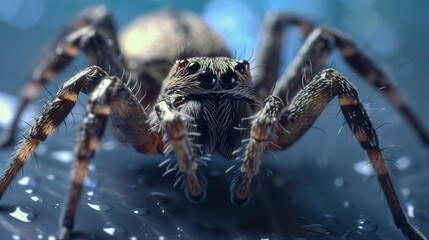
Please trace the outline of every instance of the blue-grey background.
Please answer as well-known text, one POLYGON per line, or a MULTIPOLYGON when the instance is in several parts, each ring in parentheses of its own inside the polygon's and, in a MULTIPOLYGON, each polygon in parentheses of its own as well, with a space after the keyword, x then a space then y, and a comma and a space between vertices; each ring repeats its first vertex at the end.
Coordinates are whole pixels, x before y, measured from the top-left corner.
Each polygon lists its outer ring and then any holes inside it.
MULTIPOLYGON (((163 169, 156 166, 164 157, 135 154, 133 150, 117 144, 109 134, 92 164, 89 177, 78 210, 75 229, 81 239, 303 239, 336 239, 342 236, 346 239, 403 239, 402 234, 395 229, 385 201, 367 163, 366 153, 362 151, 349 131, 345 127, 338 133, 344 121, 335 99, 309 132, 300 141, 290 148, 266 159, 265 166, 273 171, 274 176, 264 181, 260 190, 248 206, 238 209, 229 204, 228 186, 232 175, 223 173, 232 164, 216 156, 207 169, 209 180, 209 192, 205 202, 198 205, 187 202, 180 190, 172 187, 174 176, 161 177, 163 169), (365 218, 364 224, 357 223, 365 218)), ((289 11, 297 13, 320 24, 337 28, 345 32, 391 76, 394 83, 404 94, 423 123, 429 129, 428 86, 427 80, 429 31, 427 27, 427 1, 351 1, 281 0, 259 1, 220 0, 206 1, 132 1, 110 1, 0 0, 0 128, 4 129, 16 105, 20 90, 41 49, 55 37, 61 27, 80 9, 92 4, 104 4, 111 8, 119 30, 138 15, 166 7, 171 7, 199 13, 226 38, 232 49, 245 58, 251 58, 257 47, 258 30, 264 15, 274 11, 289 11)), ((54 239, 63 202, 68 192, 73 158, 72 151, 86 98, 82 97, 74 114, 60 130, 39 148, 37 161, 33 157, 0 202, 0 239, 54 239)), ((384 125, 378 131, 395 180, 396 189, 401 197, 404 209, 412 223, 429 237, 429 154, 394 108, 374 89, 367 84, 344 64, 339 54, 334 52, 329 61, 355 84, 376 126, 384 125)), ((287 32, 288 44, 284 51, 284 70, 297 50, 302 40, 295 29, 287 32)), ((61 82, 86 66, 85 58, 81 56, 47 89, 54 93, 61 82)), ((50 94, 44 90, 39 100, 30 107, 22 124, 22 132, 50 94)), ((0 169, 4 167, 13 149, 0 150, 0 169)))

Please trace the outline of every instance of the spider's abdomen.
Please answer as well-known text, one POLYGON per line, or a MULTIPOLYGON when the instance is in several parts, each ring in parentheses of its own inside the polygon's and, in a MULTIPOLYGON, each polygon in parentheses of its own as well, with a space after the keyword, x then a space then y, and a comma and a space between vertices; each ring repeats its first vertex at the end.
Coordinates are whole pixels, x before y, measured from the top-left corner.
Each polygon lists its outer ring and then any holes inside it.
POLYGON ((141 64, 146 64, 155 63, 161 61, 169 62, 170 66, 165 72, 164 78, 171 67, 178 58, 183 58, 204 56, 209 57, 217 57, 221 56, 226 57, 230 57, 230 52, 224 40, 206 24, 202 18, 194 14, 187 12, 177 12, 179 11, 169 10, 159 11, 144 15, 135 20, 124 29, 120 35, 119 40, 120 47, 132 68, 136 68, 141 64))

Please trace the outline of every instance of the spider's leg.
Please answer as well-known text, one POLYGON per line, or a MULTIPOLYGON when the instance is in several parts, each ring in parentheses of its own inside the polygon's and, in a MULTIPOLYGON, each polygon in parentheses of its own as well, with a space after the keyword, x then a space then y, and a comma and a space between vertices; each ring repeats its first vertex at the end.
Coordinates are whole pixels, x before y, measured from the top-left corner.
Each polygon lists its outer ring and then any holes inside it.
POLYGON ((88 76, 93 76, 95 80, 97 77, 106 76, 105 72, 97 67, 90 67, 80 72, 64 83, 57 93, 55 97, 44 106, 42 111, 29 129, 28 135, 17 148, 17 149, 12 159, 4 173, 0 181, 0 197, 2 196, 19 170, 35 150, 41 141, 45 140, 64 120, 76 103, 79 92, 85 89, 88 76))
POLYGON ((391 81, 385 73, 365 54, 356 47, 354 42, 350 38, 343 34, 332 29, 324 29, 324 31, 330 34, 334 37, 336 46, 340 49, 341 54, 348 64, 354 69, 375 87, 381 90, 382 92, 387 98, 400 112, 404 116, 414 129, 416 133, 425 146, 429 147, 429 134, 421 122, 416 116, 407 102, 397 89, 396 87, 392 85, 391 81))
POLYGON ((351 130, 362 147, 367 153, 373 168, 377 176, 382 190, 386 198, 396 226, 410 239, 425 239, 416 229, 409 224, 398 199, 379 146, 379 140, 365 109, 359 101, 358 94, 354 87, 339 73, 332 69, 327 69, 315 76, 313 80, 298 93, 289 106, 285 107, 280 113, 278 117, 278 123, 283 127, 277 129, 276 134, 275 144, 283 148, 287 147, 298 139, 314 122, 330 101, 336 96, 338 97, 342 112, 351 130))
POLYGON ((83 121, 76 149, 77 161, 73 177, 73 183, 64 217, 62 233, 66 234, 72 227, 74 214, 78 198, 81 190, 82 178, 86 175, 88 162, 97 148, 99 140, 103 133, 108 116, 110 116, 113 122, 118 128, 125 140, 137 150, 141 152, 152 153, 157 152, 160 137, 155 133, 151 133, 147 115, 135 96, 131 92, 117 77, 112 77, 95 65, 80 72, 63 84, 58 91, 55 97, 44 106, 42 111, 30 128, 28 135, 18 147, 0 181, 0 197, 2 196, 17 173, 35 150, 41 141, 45 140, 62 123, 77 101, 79 92, 92 93, 89 98, 88 112, 83 121))
POLYGON ((206 182, 205 178, 197 174, 198 166, 195 156, 194 149, 192 148, 192 144, 189 138, 185 120, 183 115, 176 110, 174 108, 170 103, 165 100, 159 100, 155 105, 155 110, 157 115, 165 138, 163 140, 166 145, 165 150, 169 151, 173 150, 177 160, 179 171, 184 174, 184 190, 188 199, 194 202, 199 202, 203 201, 206 195, 206 182), (167 150, 171 147, 171 150, 167 150))
POLYGON ((255 87, 256 95, 259 100, 262 100, 271 94, 278 77, 284 34, 286 30, 289 26, 297 26, 306 38, 313 31, 314 25, 310 22, 298 16, 289 13, 277 12, 277 13, 266 14, 260 34, 261 38, 257 51, 254 63, 251 65, 257 66, 252 71, 253 80, 255 87))
POLYGON ((59 234, 61 239, 68 237, 73 226, 78 201, 81 194, 84 179, 87 174, 89 161, 94 155, 98 148, 100 140, 104 133, 107 120, 110 116, 113 121, 128 142, 140 152, 151 153, 157 152, 158 139, 157 134, 151 134, 146 114, 137 99, 125 85, 116 77, 107 76, 103 78, 90 95, 87 107, 87 112, 80 129, 75 149, 76 157, 76 161, 72 177, 72 184, 69 194, 68 199, 61 223, 61 229, 59 234))
POLYGON ((109 73, 119 76, 121 76, 125 66, 119 58, 120 54, 111 17, 107 9, 103 6, 93 6, 82 11, 71 21, 69 25, 64 27, 57 39, 45 49, 22 91, 21 96, 20 103, 10 125, 4 130, 0 139, 0 147, 5 147, 14 143, 15 131, 18 127, 21 116, 27 105, 37 97, 43 85, 51 82, 59 72, 69 64, 79 52, 79 48, 83 49, 88 57, 90 65, 97 65, 104 69, 113 69, 109 73), (98 62, 99 59, 105 59, 105 62, 98 62), (94 42, 100 45, 94 48, 94 42), (94 29, 97 29, 98 33, 94 33, 94 29))
POLYGON ((429 146, 429 134, 413 112, 411 108, 397 89, 393 86, 385 73, 362 52, 355 45, 349 38, 342 34, 331 29, 325 28, 316 28, 308 37, 296 57, 280 79, 275 89, 273 94, 280 97, 284 101, 286 105, 293 99, 302 87, 306 85, 313 80, 313 74, 319 72, 326 63, 327 58, 335 46, 339 48, 343 57, 348 63, 355 70, 374 86, 382 91, 388 99, 401 113, 411 125, 420 138, 424 145, 429 146))
POLYGON ((277 119, 279 112, 283 107, 283 103, 281 99, 275 96, 269 96, 265 101, 265 103, 261 110, 255 114, 254 118, 251 123, 250 139, 246 146, 242 165, 238 176, 233 181, 231 188, 231 202, 236 206, 244 206, 250 199, 251 195, 255 192, 257 184, 253 179, 258 174, 262 157, 268 145, 270 140, 272 140, 276 127, 277 119))

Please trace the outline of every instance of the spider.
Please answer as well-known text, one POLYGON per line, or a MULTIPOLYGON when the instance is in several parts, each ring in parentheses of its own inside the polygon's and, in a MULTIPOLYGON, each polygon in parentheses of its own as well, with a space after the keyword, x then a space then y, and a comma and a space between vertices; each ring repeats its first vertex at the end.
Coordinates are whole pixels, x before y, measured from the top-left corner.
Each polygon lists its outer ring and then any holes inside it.
MULTIPOLYGON (((256 56, 255 64, 257 68, 251 68, 248 60, 233 60, 224 41, 196 15, 171 10, 152 13, 138 19, 129 25, 118 39, 111 15, 104 6, 94 6, 81 11, 61 33, 59 37, 43 55, 24 89, 21 103, 10 129, 15 129, 23 110, 38 94, 42 85, 51 81, 81 50, 85 53, 91 66, 81 71, 61 85, 55 97, 46 104, 29 129, 27 137, 20 143, 0 181, 0 196, 2 196, 18 172, 40 143, 52 134, 74 107, 80 92, 88 94, 87 113, 81 125, 75 150, 76 158, 71 187, 61 223, 60 238, 68 238, 73 228, 75 214, 84 178, 87 174, 89 162, 96 152, 108 122, 117 137, 141 153, 163 153, 175 156, 165 162, 168 172, 179 172, 176 184, 180 184, 190 202, 201 202, 205 199, 207 182, 199 167, 214 152, 218 152, 227 159, 240 158, 241 165, 230 187, 230 198, 233 205, 241 207, 247 204, 257 187, 257 179, 263 155, 267 150, 282 150, 294 143, 309 129, 330 101, 337 97, 346 122, 361 146, 367 153, 385 195, 396 226, 410 239, 426 239, 408 221, 400 205, 380 149, 378 136, 353 86, 342 74, 331 68, 322 70, 330 53, 335 47, 339 48, 344 59, 373 85, 381 90, 412 125, 425 145, 429 145, 428 135, 399 93, 392 85, 384 73, 342 33, 330 28, 318 28, 301 17, 286 13, 274 13, 267 16, 264 24, 261 43, 256 56), (290 26, 297 26, 306 38, 304 45, 290 66, 278 80, 281 46, 284 30, 290 26), (182 55, 176 61, 179 51, 182 55)), ((12 133, 7 131, 3 137, 3 147, 14 142, 12 133)))

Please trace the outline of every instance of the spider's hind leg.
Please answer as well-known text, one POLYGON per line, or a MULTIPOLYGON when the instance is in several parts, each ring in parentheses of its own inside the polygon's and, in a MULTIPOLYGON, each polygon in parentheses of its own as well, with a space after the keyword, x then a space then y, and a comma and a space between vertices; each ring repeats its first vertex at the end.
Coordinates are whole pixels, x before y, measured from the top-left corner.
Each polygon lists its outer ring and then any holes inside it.
POLYGON ((120 51, 116 39, 116 32, 114 28, 112 18, 106 7, 98 5, 89 7, 78 14, 68 25, 64 27, 59 35, 42 53, 39 60, 33 69, 26 84, 22 90, 20 101, 17 111, 13 117, 11 124, 3 131, 0 137, 0 147, 7 147, 14 143, 15 133, 22 115, 28 104, 37 98, 43 85, 48 84, 53 81, 56 75, 69 65, 82 48, 88 57, 91 65, 97 65, 106 70, 110 67, 121 70, 117 72, 109 71, 114 75, 121 76, 122 72, 125 68, 125 64, 118 58, 120 51), (100 54, 104 54, 106 59, 111 62, 108 64, 96 61, 100 58, 100 54), (94 49, 94 39, 98 47, 94 49), (107 44, 109 38, 112 43, 107 44))

